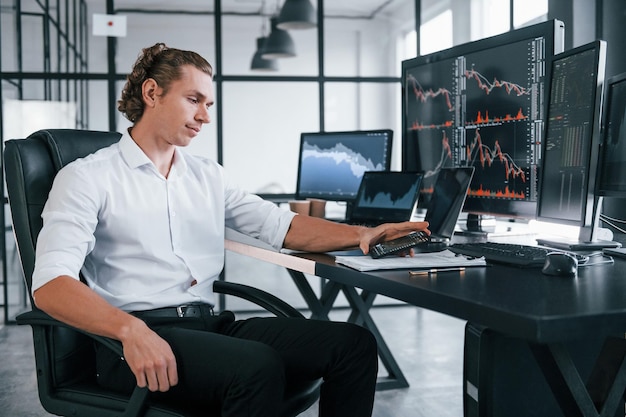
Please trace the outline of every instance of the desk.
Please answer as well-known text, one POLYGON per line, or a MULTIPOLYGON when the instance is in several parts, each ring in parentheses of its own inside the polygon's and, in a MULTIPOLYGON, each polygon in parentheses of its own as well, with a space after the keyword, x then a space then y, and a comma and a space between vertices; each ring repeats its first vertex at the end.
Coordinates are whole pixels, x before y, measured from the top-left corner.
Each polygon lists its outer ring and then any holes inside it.
MULTIPOLYGON (((243 235, 227 229, 226 249, 239 254, 251 257, 280 266, 285 267, 304 299, 311 312, 311 318, 329 320, 329 313, 341 291, 349 301, 352 312, 347 321, 361 325, 369 329, 377 339, 379 356, 383 365, 388 373, 388 377, 379 377, 377 384, 377 390, 384 390, 409 387, 408 382, 381 334, 369 313, 377 294, 366 290, 358 294, 354 286, 345 285, 331 279, 322 283, 321 296, 318 298, 305 275, 315 275, 325 278, 316 273, 316 261, 300 255, 296 256, 277 252, 269 246, 243 235)), ((330 255, 320 255, 332 259, 330 255)))
POLYGON ((603 414, 598 413, 584 384, 563 345, 566 341, 589 338, 603 339, 610 335, 623 334, 626 327, 626 261, 616 259, 614 266, 609 264, 580 268, 578 278, 547 277, 534 269, 522 269, 500 265, 469 269, 463 272, 440 273, 435 277, 409 277, 406 270, 361 272, 336 264, 332 256, 325 254, 283 254, 262 247, 231 234, 227 236, 225 249, 286 267, 291 271, 310 274, 327 279, 329 286, 325 286, 319 299, 310 293, 306 287, 299 287, 315 317, 325 317, 338 291, 344 291, 353 309, 353 319, 369 327, 374 324, 368 312, 375 294, 379 294, 485 326, 503 334, 526 340, 565 414, 587 416, 614 415, 626 387, 626 362, 622 359, 618 374, 605 402, 603 414), (359 296, 356 287, 363 290, 359 296))

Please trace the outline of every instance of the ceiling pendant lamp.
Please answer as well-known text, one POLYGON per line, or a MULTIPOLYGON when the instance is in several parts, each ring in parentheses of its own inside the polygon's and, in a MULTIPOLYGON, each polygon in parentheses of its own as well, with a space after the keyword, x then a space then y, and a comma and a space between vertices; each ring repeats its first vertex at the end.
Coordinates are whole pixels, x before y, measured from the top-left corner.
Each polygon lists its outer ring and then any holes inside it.
POLYGON ((294 42, 288 32, 277 27, 277 17, 271 17, 271 31, 269 36, 265 42, 263 47, 262 56, 265 59, 271 59, 293 57, 296 55, 294 42))
POLYGON ((252 60, 250 69, 254 71, 279 71, 278 62, 274 59, 264 59, 262 56, 263 47, 268 37, 259 37, 256 41, 257 45, 257 49, 254 54, 252 60))
POLYGON ((311 0, 286 0, 278 16, 278 27, 283 30, 302 29, 308 29, 316 26, 316 12, 310 1, 311 0))

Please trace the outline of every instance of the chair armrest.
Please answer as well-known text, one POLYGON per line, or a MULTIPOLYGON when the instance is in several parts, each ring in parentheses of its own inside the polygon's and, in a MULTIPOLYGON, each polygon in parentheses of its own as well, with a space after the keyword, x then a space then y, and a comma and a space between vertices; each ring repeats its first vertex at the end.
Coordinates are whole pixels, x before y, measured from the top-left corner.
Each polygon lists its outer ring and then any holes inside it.
POLYGON ((52 326, 69 328, 85 335, 100 343, 110 349, 118 355, 123 356, 123 350, 122 345, 120 342, 113 339, 87 332, 67 324, 52 317, 40 310, 33 310, 20 314, 16 318, 17 325, 33 325, 52 326))
POLYGON ((278 316, 284 317, 301 318, 305 318, 303 314, 287 303, 273 295, 265 291, 242 284, 218 280, 214 282, 213 288, 214 292, 223 294, 232 295, 247 300, 261 307, 278 316))
MULTIPOLYGON (((44 326, 52 326, 69 328, 87 336, 110 349, 122 358, 123 354, 123 348, 121 342, 106 337, 93 334, 79 329, 53 318, 42 311, 34 309, 34 310, 20 314, 15 318, 18 325, 44 326)), ((140 387, 136 386, 128 402, 127 408, 123 412, 120 417, 137 417, 142 416, 146 406, 146 402, 149 392, 147 387, 140 387)))

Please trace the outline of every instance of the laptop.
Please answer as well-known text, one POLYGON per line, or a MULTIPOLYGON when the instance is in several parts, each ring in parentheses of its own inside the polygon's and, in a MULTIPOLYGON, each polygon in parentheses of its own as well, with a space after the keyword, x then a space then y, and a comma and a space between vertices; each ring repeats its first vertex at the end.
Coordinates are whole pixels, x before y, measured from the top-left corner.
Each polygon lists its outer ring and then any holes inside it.
POLYGON ((416 204, 423 175, 418 172, 372 171, 366 171, 363 176, 355 199, 346 220, 350 224, 354 224, 370 226, 376 226, 383 223, 408 221, 411 217, 416 204))
POLYGON ((433 193, 428 205, 424 221, 429 222, 430 238, 432 245, 426 245, 422 251, 433 251, 444 250, 449 244, 454 232, 455 227, 464 204, 474 171, 474 167, 442 168, 439 172, 433 188, 433 193))

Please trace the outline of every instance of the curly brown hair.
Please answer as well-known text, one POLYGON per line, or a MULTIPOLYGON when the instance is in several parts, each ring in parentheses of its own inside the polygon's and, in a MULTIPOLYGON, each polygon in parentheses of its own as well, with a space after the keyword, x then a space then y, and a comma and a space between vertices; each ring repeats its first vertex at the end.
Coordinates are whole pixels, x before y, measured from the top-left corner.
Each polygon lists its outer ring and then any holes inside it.
POLYGON ((137 59, 122 91, 121 98, 118 102, 118 110, 124 114, 127 119, 134 123, 140 120, 144 111, 144 103, 142 97, 142 86, 145 80, 153 78, 166 94, 172 82, 181 78, 180 68, 185 65, 192 65, 212 77, 213 69, 207 61, 197 53, 168 47, 163 43, 157 43, 151 47, 143 48, 142 52, 137 59))

